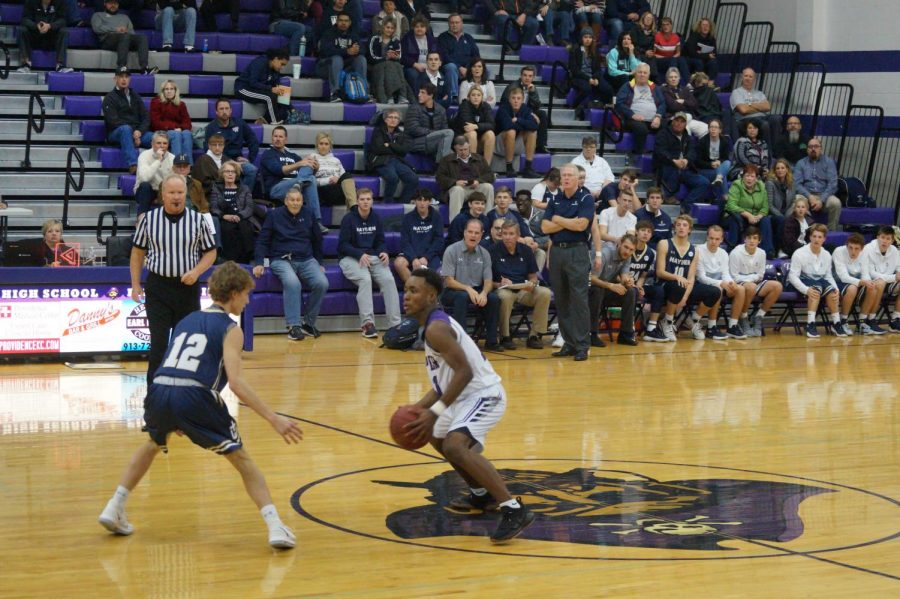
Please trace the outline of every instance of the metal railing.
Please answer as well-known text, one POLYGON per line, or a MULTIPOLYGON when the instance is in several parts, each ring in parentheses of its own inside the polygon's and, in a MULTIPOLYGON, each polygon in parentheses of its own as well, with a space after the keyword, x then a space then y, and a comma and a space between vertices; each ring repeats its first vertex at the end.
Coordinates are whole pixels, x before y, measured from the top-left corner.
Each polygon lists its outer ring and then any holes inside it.
MULTIPOLYGON (((811 135, 834 138, 843 137, 846 133, 850 107, 853 103, 854 88, 851 84, 835 83, 824 83, 819 86, 810 129, 811 135)), ((832 156, 837 156, 836 148, 828 149, 823 140, 823 149, 832 156)))
POLYGON ((874 157, 872 164, 872 171, 873 175, 871 184, 867 184, 867 189, 879 207, 894 207, 894 224, 898 223, 898 217, 900 217, 900 192, 900 153, 900 128, 881 127, 877 148, 873 151, 874 157))
POLYGON ((0 39, 0 51, 4 56, 4 62, 2 66, 0 66, 0 80, 4 80, 9 77, 10 69, 10 53, 8 48, 6 44, 0 39))
POLYGON ((765 61, 759 77, 759 89, 764 92, 771 105, 770 114, 786 116, 794 81, 795 74, 799 60, 799 44, 792 42, 771 42, 767 48, 765 61))
POLYGON ((32 138, 32 132, 38 133, 42 133, 44 129, 46 121, 46 109, 44 101, 38 92, 32 92, 30 96, 29 103, 28 119, 26 127, 26 144, 24 161, 21 162, 21 166, 26 169, 31 168, 31 162, 30 158, 32 138), (39 105, 40 111, 39 121, 35 120, 34 110, 35 102, 39 105))
POLYGON ((683 40, 687 38, 694 24, 703 16, 712 19, 720 0, 663 0, 659 8, 659 12, 654 13, 662 17, 669 17, 673 22, 674 30, 680 34, 683 40))
POLYGON ((753 68, 755 72, 760 74, 758 85, 761 89, 764 72, 764 67, 767 61, 769 48, 772 42, 774 26, 771 22, 745 22, 741 29, 739 42, 731 63, 731 89, 740 85, 741 72, 748 67, 753 68))
POLYGON ((552 115, 554 104, 554 97, 557 95, 565 100, 568 92, 570 75, 567 66, 560 61, 554 61, 552 65, 551 74, 549 85, 549 96, 547 110, 548 127, 552 126, 552 115), (562 72, 565 78, 563 82, 557 81, 557 74, 558 70, 562 72), (562 82, 562 88, 556 87, 562 82))
POLYGON ((734 70, 736 62, 734 55, 741 46, 743 26, 746 21, 747 5, 741 2, 723 2, 716 5, 714 20, 716 24, 717 52, 717 60, 720 72, 725 73, 730 73, 734 70))
POLYGON ((603 117, 600 125, 598 154, 602 157, 605 151, 605 145, 607 141, 617 144, 623 140, 624 136, 624 124, 620 116, 616 114, 614 110, 607 107, 603 111, 603 117), (619 119, 619 129, 616 129, 614 119, 619 119))
POLYGON ((82 191, 84 186, 85 172, 85 167, 83 158, 75 147, 70 147, 67 154, 65 177, 65 184, 63 210, 62 220, 64 228, 68 228, 70 224, 68 220, 68 213, 71 189, 77 192, 82 191), (72 175, 73 157, 78 163, 78 180, 76 181, 72 175))
POLYGON ((867 188, 871 187, 875 161, 884 120, 884 111, 882 107, 871 105, 853 105, 849 108, 846 123, 846 129, 842 137, 836 159, 841 175, 845 177, 856 177, 865 183, 867 188))
POLYGON ((503 74, 507 51, 516 52, 520 50, 522 43, 522 29, 511 16, 504 24, 501 33, 501 53, 498 72, 495 78, 495 82, 502 83, 506 81, 503 74), (517 38, 513 41, 511 34, 514 28, 517 33, 517 38))
POLYGON ((787 94, 787 107, 784 114, 795 114, 800 116, 805 131, 812 131, 812 118, 806 115, 812 115, 818 95, 819 87, 824 84, 827 73, 826 67, 823 63, 813 62, 799 62, 796 69, 787 94))

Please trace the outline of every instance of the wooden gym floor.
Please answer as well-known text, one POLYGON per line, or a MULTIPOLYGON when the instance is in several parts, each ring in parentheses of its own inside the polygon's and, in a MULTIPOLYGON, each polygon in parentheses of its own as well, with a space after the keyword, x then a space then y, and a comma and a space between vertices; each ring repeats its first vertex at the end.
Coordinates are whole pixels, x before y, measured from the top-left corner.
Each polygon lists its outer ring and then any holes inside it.
POLYGON ((144 364, 124 363, 124 370, 76 372, 59 365, 0 366, 0 597, 404 597, 467 596, 900 597, 900 431, 898 415, 900 336, 807 339, 790 333, 727 343, 681 339, 675 344, 595 349, 589 362, 577 363, 526 349, 489 356, 510 394, 507 415, 489 437, 486 454, 539 517, 523 537, 498 548, 487 541, 495 514, 455 515, 442 507, 462 486, 430 448, 411 453, 391 445, 386 422, 396 406, 418 399, 426 387, 421 353, 380 350, 375 342, 347 332, 292 344, 282 336, 260 336, 244 361, 248 379, 275 410, 298 419, 306 437, 299 446, 287 446, 247 407, 236 408, 245 446, 264 471, 281 515, 298 535, 297 549, 279 553, 268 549, 264 524, 226 461, 178 437, 131 496, 127 511, 137 531, 130 537, 112 537, 95 522, 132 451, 145 438, 140 432, 144 364))

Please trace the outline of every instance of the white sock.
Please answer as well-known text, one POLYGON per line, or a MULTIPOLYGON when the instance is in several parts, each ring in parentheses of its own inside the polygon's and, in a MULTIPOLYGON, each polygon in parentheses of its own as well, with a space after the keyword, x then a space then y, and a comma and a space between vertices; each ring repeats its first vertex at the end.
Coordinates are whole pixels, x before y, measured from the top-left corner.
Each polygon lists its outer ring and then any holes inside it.
POLYGON ((728 324, 729 328, 733 327, 738 325, 738 319, 733 318, 729 318, 728 320, 728 324))
POLYGON ((119 485, 116 490, 111 500, 116 506, 120 508, 124 507, 126 501, 130 493, 128 489, 123 486, 119 485))
POLYGON ((665 317, 665 321, 667 325, 673 325, 674 321, 674 316, 672 315, 666 315, 665 317))
POLYGON ((766 313, 766 311, 762 309, 761 309, 757 311, 756 318, 761 319, 762 319, 765 317, 766 313))
POLYGON ((260 512, 266 524, 270 527, 280 524, 280 518, 278 514, 277 509, 273 504, 269 504, 260 509, 260 512))
POLYGON ((840 320, 843 321, 847 321, 848 317, 848 314, 840 314, 840 320))
POLYGON ((894 311, 892 314, 892 320, 900 319, 900 311, 894 311))
POLYGON ((741 318, 744 319, 748 319, 749 317, 749 312, 744 312, 741 314, 741 318))
POLYGON ((514 509, 519 509, 521 506, 516 499, 512 498, 509 500, 501 503, 499 507, 508 507, 514 509))
POLYGON ((692 319, 696 322, 700 320, 701 320, 702 317, 699 314, 697 310, 694 310, 692 314, 692 319))
POLYGON ((839 323, 840 321, 840 315, 836 313, 833 313, 829 316, 831 316, 831 321, 834 323, 839 323))
POLYGON ((484 488, 470 488, 470 492, 471 491, 473 495, 480 497, 487 495, 487 490, 484 488))
POLYGON ((815 321, 815 312, 807 312, 807 323, 812 325, 815 321))
POLYGON ((867 314, 869 315, 865 315, 863 318, 868 321, 874 321, 875 319, 876 314, 867 314))
POLYGON ((657 321, 653 320, 652 320, 648 322, 647 330, 648 332, 652 331, 656 328, 657 324, 657 321))

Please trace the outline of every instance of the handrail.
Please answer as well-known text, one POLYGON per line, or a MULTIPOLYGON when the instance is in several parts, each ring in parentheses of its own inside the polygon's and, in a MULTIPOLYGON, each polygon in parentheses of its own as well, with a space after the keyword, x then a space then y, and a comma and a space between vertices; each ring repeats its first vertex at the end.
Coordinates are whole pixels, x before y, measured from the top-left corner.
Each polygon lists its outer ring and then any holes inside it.
POLYGON ((560 61, 553 61, 549 86, 549 95, 547 113, 547 118, 548 120, 547 127, 550 127, 552 123, 552 117, 554 94, 556 87, 556 80, 557 66, 561 69, 565 75, 566 88, 568 87, 568 83, 570 76, 567 66, 560 61))
POLYGON ((0 80, 4 80, 8 78, 10 71, 10 53, 8 48, 6 44, 0 39, 0 50, 4 55, 5 59, 2 67, 0 67, 0 80))
POLYGON ((38 92, 32 92, 29 101, 29 109, 27 125, 25 157, 21 164, 22 168, 31 168, 30 154, 31 150, 32 132, 42 133, 44 129, 46 120, 46 109, 44 101, 38 92), (38 123, 34 117, 34 106, 36 100, 40 108, 40 119, 38 123))
MULTIPOLYGON (((601 157, 604 155, 605 148, 605 144, 608 139, 614 143, 619 143, 624 138, 624 129, 620 130, 618 137, 611 135, 613 131, 610 128, 613 123, 611 115, 616 116, 615 109, 610 109, 608 106, 603 108, 603 116, 600 128, 600 135, 598 153, 601 157)), ((617 115, 621 123, 625 123, 621 115, 617 115)))
POLYGON ((96 237, 99 244, 106 246, 109 241, 102 238, 102 231, 104 222, 106 216, 110 216, 112 221, 111 233, 111 237, 116 237, 118 230, 118 221, 117 214, 113 209, 99 213, 96 232, 96 237))
POLYGON ((495 79, 496 82, 502 83, 506 81, 503 74, 507 50, 515 52, 521 49, 522 43, 522 29, 511 16, 504 24, 501 33, 501 53, 499 65, 499 71, 495 79), (518 33, 518 38, 514 43, 511 38, 510 33, 514 27, 518 33))
POLYGON ((68 211, 70 196, 70 190, 74 189, 74 191, 78 192, 82 191, 84 187, 85 171, 84 161, 76 147, 70 147, 67 154, 67 160, 65 176, 65 186, 63 210, 62 220, 64 228, 69 227, 68 215, 68 211), (79 178, 76 182, 72 175, 72 160, 74 156, 79 165, 79 178))

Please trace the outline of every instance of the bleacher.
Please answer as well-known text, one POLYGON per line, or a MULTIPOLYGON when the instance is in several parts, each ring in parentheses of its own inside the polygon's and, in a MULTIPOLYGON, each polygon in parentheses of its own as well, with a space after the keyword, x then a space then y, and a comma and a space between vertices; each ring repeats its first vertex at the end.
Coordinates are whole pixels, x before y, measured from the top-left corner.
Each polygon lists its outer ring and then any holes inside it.
MULTIPOLYGON (((21 18, 22 4, 4 3, 0 5, 0 38, 8 48, 8 69, 0 59, 0 135, 0 194, 14 206, 31 208, 33 216, 11 219, 9 233, 11 239, 36 236, 44 219, 61 217, 68 172, 75 180, 83 173, 83 188, 70 190, 65 239, 78 242, 101 260, 105 252, 94 236, 99 213, 114 210, 124 234, 133 230, 136 214, 133 197, 134 177, 128 174, 118 151, 107 142, 100 110, 102 96, 112 88, 115 53, 96 49, 97 39, 88 27, 69 28, 68 64, 76 73, 14 72, 19 64, 15 26, 21 18), (81 174, 69 150, 74 147, 84 163, 81 174)), ((826 152, 838 158, 853 127, 856 107, 820 99, 828 89, 824 71, 818 79, 806 77, 811 67, 787 59, 784 44, 756 34, 758 27, 741 16, 739 4, 714 1, 658 0, 650 3, 657 14, 671 16, 682 34, 700 16, 711 15, 718 24, 722 74, 717 83, 727 90, 739 65, 750 64, 761 73, 761 84, 778 114, 800 113, 806 129, 823 131, 826 152), (846 114, 848 126, 834 137, 833 119, 846 114)), ((486 10, 479 3, 471 14, 464 15, 466 32, 474 35, 500 95, 524 64, 536 65, 538 94, 551 109, 552 124, 548 139, 549 154, 537 154, 533 167, 540 172, 566 163, 579 154, 582 137, 592 132, 600 137, 600 152, 617 174, 630 165, 641 169, 639 195, 654 183, 648 155, 637 165, 628 164, 631 136, 614 130, 609 109, 589 108, 581 121, 571 107, 572 93, 565 84, 567 53, 563 47, 519 46, 515 39, 499 41, 500 33, 489 29, 486 10)), ((183 53, 182 34, 176 34, 173 52, 159 52, 161 35, 153 29, 153 11, 145 9, 135 23, 136 30, 149 36, 150 65, 160 67, 156 76, 133 75, 131 85, 148 103, 166 78, 177 82, 197 131, 214 118, 215 98, 233 95, 234 78, 251 60, 268 48, 287 45, 285 38, 267 33, 271 0, 241 0, 240 34, 228 33, 228 15, 217 15, 220 32, 197 32, 197 47, 207 47, 208 53, 183 53)), ((290 79, 291 63, 284 69, 284 83, 292 88, 293 106, 310 114, 312 124, 287 126, 290 149, 305 154, 313 151, 315 133, 326 128, 334 138, 335 152, 358 185, 376 190, 375 210, 386 217, 412 209, 382 197, 383 182, 364 170, 364 151, 373 130, 366 124, 385 105, 328 103, 328 84, 313 75, 315 58, 291 59, 301 64, 301 79, 290 79)), ((332 284, 322 315, 349 317, 335 321, 335 327, 355 328, 353 290, 335 264, 338 225, 344 208, 323 208, 323 222, 333 229, 326 237, 327 270, 332 284)), ((854 150, 847 143, 846 172, 858 177, 857 163, 871 156, 871 164, 897 163, 900 133, 877 128, 864 139, 886 138, 880 146, 854 150)), ((879 190, 877 209, 845 209, 840 220, 846 227, 896 222, 897 198, 879 190)), ((282 330, 279 284, 263 279, 254 298, 254 313, 269 324, 256 330, 282 330)), ((718 209, 710 204, 696 204, 692 212, 698 223, 695 240, 703 238, 705 227, 719 221, 718 209)), ((890 171, 887 183, 874 175, 867 159, 863 178, 870 189, 897 191, 900 174, 890 171)), ((437 192, 433 161, 410 155, 423 186, 437 192)), ((263 113, 260 106, 232 100, 233 114, 251 123, 263 113)), ((437 35, 446 30, 446 5, 431 4, 433 31, 437 35)), ((530 190, 536 180, 498 177, 495 185, 530 190)), ((50 69, 56 61, 50 52, 34 51, 33 62, 36 69, 50 69)), ((270 138, 272 126, 250 125, 264 148, 270 138)), ((377 0, 363 0, 364 16, 371 17, 381 9, 377 0)), ((847 237, 845 232, 830 232, 828 244, 840 244, 847 237)), ((396 253, 400 235, 388 233, 388 250, 396 253)), ((361 27, 364 38, 370 31, 369 17, 361 27)), ((726 107, 729 93, 722 91, 719 98, 726 107)), ((85 8, 81 17, 88 22, 92 10, 85 8)), ((132 54, 129 65, 137 68, 136 56, 132 54)), ((666 206, 676 215, 678 206, 666 206)))

